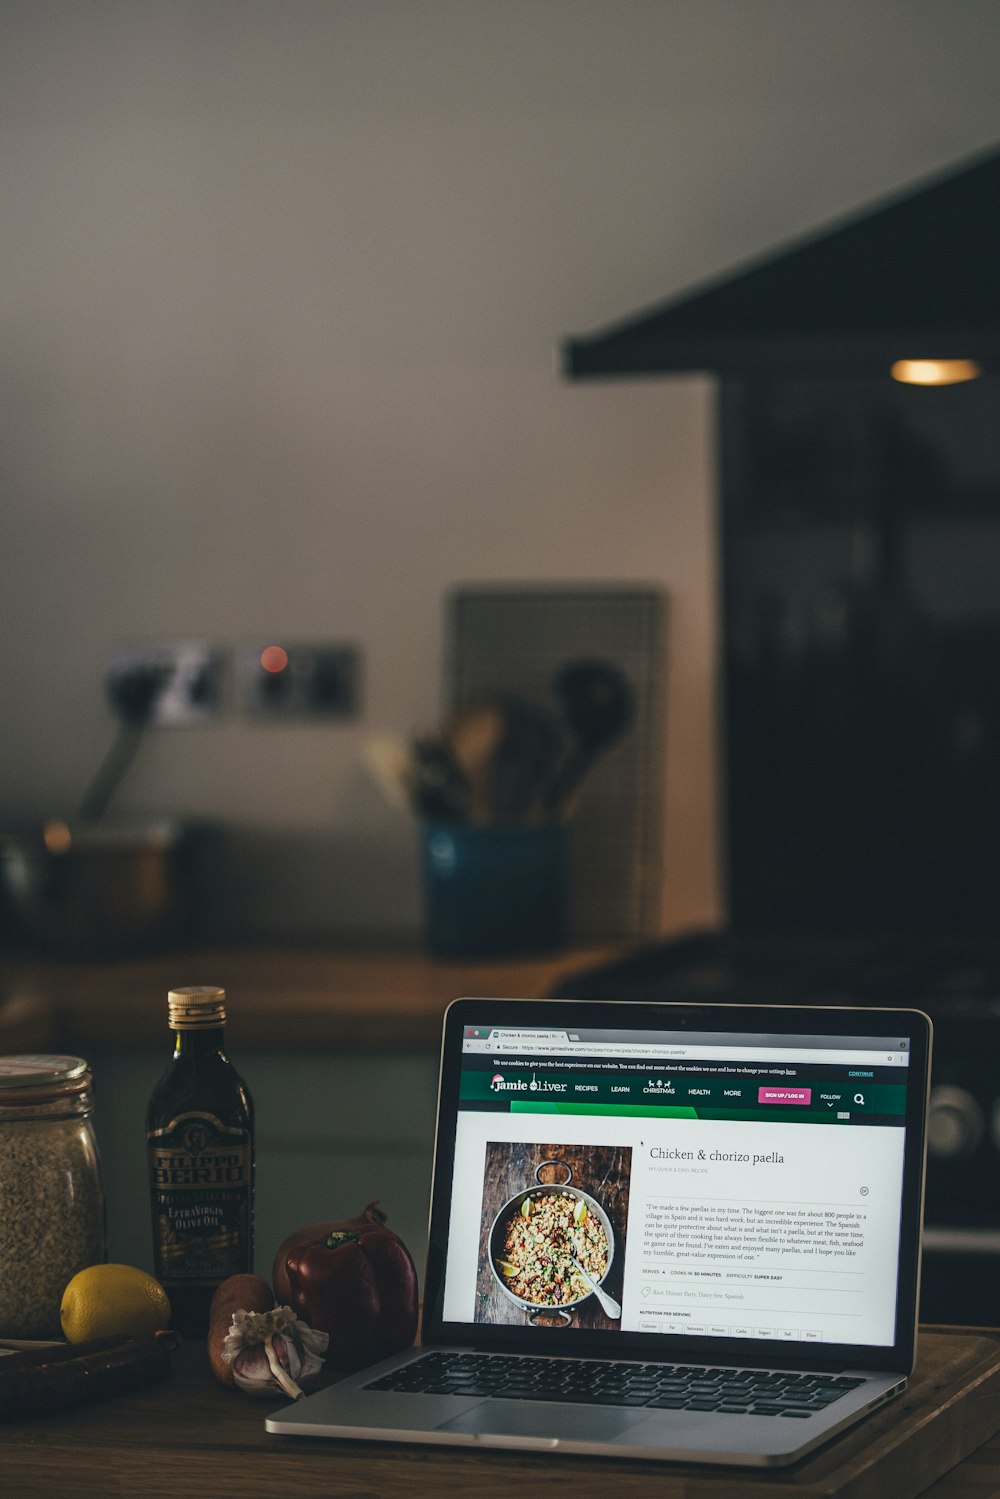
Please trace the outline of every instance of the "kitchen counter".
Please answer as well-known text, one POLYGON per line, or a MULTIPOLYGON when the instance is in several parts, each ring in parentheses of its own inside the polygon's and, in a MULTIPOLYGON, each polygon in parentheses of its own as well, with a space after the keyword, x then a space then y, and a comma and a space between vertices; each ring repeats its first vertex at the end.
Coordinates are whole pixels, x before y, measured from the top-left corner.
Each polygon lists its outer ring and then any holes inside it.
POLYGON ((20 956, 0 958, 0 1052, 80 1047, 86 1056, 94 1047, 164 1045, 167 990, 184 984, 218 984, 228 991, 230 1044, 244 1053, 247 1048, 437 1050, 443 1011, 453 998, 465 996, 528 998, 546 994, 562 975, 607 959, 622 950, 619 943, 515 960, 439 962, 420 950, 395 947, 220 946, 178 950, 142 958, 78 961, 20 956))
POLYGON ((890 1492, 898 1499, 981 1499, 1000 1492, 1000 1445, 997 1388, 1000 1336, 980 1331, 923 1331, 917 1372, 908 1392, 793 1468, 775 1473, 637 1462, 271 1436, 264 1431, 264 1416, 283 1401, 258 1401, 217 1385, 209 1371, 203 1343, 183 1344, 165 1383, 59 1415, 0 1429, 0 1460, 5 1494, 15 1499, 65 1494, 77 1499, 241 1499, 256 1494, 377 1499, 449 1499, 485 1493, 547 1495, 554 1499, 603 1499, 609 1491, 624 1499, 779 1499, 879 1499, 890 1492))

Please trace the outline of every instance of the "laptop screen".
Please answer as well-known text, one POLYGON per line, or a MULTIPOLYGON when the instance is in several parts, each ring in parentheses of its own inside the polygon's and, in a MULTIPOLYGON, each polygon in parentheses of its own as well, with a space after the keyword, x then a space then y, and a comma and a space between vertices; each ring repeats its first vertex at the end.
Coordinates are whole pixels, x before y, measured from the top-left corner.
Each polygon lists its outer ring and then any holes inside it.
POLYGON ((731 1343, 805 1354, 818 1348, 889 1353, 913 1335, 927 1048, 927 1021, 913 1012, 749 1007, 462 1001, 449 1012, 428 1291, 432 1322, 475 1333, 478 1341, 504 1341, 525 1330, 603 1344, 706 1346, 710 1359, 731 1343))

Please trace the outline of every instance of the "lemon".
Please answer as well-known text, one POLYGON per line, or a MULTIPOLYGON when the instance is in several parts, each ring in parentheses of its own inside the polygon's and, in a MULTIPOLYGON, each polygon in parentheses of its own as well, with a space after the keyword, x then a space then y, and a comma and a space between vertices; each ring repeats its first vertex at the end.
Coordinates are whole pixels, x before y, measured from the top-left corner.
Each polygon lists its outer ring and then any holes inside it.
POLYGON ((122 1264, 109 1263, 90 1266, 75 1274, 64 1290, 60 1310, 61 1327, 68 1341, 75 1344, 110 1336, 143 1337, 167 1327, 170 1316, 170 1304, 163 1286, 153 1277, 140 1269, 122 1264))

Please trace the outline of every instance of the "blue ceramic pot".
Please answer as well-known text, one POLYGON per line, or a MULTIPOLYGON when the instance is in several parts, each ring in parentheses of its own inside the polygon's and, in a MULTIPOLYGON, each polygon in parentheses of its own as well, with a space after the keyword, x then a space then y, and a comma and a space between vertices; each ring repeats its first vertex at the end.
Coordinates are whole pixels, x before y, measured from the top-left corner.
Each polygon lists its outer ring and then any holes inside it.
POLYGON ((566 827, 562 824, 468 826, 454 823, 434 822, 423 824, 420 831, 426 940, 431 952, 444 957, 499 957, 556 949, 564 940, 566 897, 566 827))

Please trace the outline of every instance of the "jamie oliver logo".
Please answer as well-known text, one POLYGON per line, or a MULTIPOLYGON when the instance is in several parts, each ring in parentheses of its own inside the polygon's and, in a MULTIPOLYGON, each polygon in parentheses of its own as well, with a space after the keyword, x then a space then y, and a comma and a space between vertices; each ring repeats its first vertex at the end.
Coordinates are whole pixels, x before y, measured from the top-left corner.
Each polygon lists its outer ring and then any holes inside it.
POLYGON ((566 1094, 569 1085, 564 1081, 555 1081, 544 1078, 539 1079, 536 1074, 532 1073, 530 1082, 520 1079, 506 1079, 501 1073, 497 1073, 491 1078, 490 1089, 495 1092, 524 1091, 566 1094))

